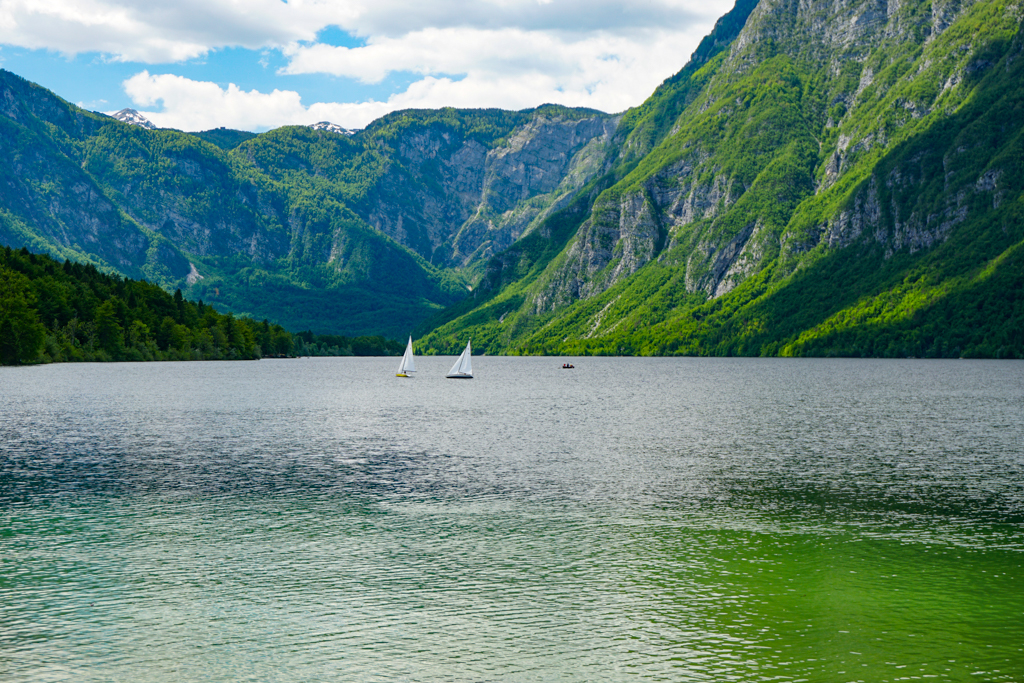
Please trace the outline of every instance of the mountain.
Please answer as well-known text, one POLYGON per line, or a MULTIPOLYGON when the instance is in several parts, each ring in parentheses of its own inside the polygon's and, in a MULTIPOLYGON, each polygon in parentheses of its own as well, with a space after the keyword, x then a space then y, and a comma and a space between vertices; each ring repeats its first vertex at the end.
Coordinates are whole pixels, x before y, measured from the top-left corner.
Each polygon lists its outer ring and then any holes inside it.
POLYGON ((468 335, 486 353, 928 356, 1024 357, 1024 66, 1020 2, 845 0, 841 2, 763 0, 756 5, 739 3, 719 24, 683 70, 660 87, 648 102, 623 116, 599 180, 574 197, 567 209, 491 260, 474 297, 432 321, 424 346, 451 354, 468 335))
POLYGON ((112 117, 124 123, 141 127, 148 130, 156 130, 157 127, 137 110, 129 108, 125 108, 113 114, 112 117))
POLYGON ((78 109, 39 87, 0 70, 0 164, 6 183, 0 191, 0 240, 157 282, 227 310, 322 333, 403 335, 415 325, 424 351, 454 353, 470 338, 485 353, 942 356, 1024 357, 1024 72, 1021 0, 740 0, 702 42, 687 65, 636 108, 617 115, 550 105, 522 111, 441 109, 396 111, 355 132, 294 125, 253 136, 239 132, 148 130, 78 109))
POLYGON ((8 181, 0 192, 0 242, 85 262, 135 278, 143 277, 229 311, 272 320, 291 328, 341 334, 405 334, 417 323, 466 296, 473 265, 504 248, 593 174, 592 154, 614 130, 614 118, 596 111, 549 106, 522 112, 475 110, 407 111, 394 113, 349 136, 303 126, 280 128, 258 136, 222 129, 193 134, 164 129, 152 130, 79 109, 49 91, 0 70, 0 168, 8 181))
POLYGON ((355 131, 346 129, 343 127, 327 121, 323 121, 308 126, 313 130, 321 130, 346 135, 352 135, 355 131))

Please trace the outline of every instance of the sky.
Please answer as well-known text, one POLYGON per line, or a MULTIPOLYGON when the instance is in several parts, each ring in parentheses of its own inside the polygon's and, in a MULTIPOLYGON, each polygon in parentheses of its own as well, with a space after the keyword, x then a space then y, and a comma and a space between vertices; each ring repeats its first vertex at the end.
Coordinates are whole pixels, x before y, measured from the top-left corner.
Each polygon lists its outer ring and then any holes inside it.
POLYGON ((493 107, 516 110, 552 103, 619 112, 643 102, 662 81, 680 69, 717 19, 734 5, 731 0, 359 0, 0 0, 0 67, 41 85, 83 108, 108 113, 134 107, 158 126, 193 131, 224 127, 258 132, 281 126, 329 121, 354 130, 389 112, 404 108, 493 107))

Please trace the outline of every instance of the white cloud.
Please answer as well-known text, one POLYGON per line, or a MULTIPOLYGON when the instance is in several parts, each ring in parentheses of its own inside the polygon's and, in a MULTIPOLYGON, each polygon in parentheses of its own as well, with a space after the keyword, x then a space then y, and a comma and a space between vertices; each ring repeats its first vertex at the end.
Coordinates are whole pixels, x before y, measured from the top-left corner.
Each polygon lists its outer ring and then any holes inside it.
MULTIPOLYGON (((570 41, 553 33, 521 30, 437 29, 428 29, 399 38, 381 38, 364 47, 348 48, 319 45, 292 45, 284 51, 291 61, 282 72, 290 74, 322 73, 358 79, 365 83, 377 83, 393 72, 411 72, 427 76, 403 94, 406 99, 428 88, 440 94, 439 82, 451 83, 443 89, 459 95, 459 101, 446 102, 453 106, 476 106, 527 107, 544 101, 616 111, 641 102, 662 80, 681 68, 700 39, 701 33, 645 30, 641 39, 595 32, 570 41)), ((444 102, 430 96, 430 106, 444 106, 444 102)))
POLYGON ((216 48, 236 46, 254 49, 265 46, 279 46, 295 40, 313 40, 320 29, 345 14, 316 2, 268 0, 176 0, 160 2, 143 0, 0 0, 0 43, 35 49, 46 49, 70 55, 86 52, 103 53, 118 61, 134 61, 148 63, 175 63, 201 56, 216 48))
POLYGON ((291 43, 315 41, 318 32, 332 26, 365 39, 396 38, 427 29, 465 28, 492 31, 506 29, 556 32, 579 35, 594 32, 623 35, 650 29, 681 30, 696 23, 704 25, 729 8, 720 0, 709 3, 698 0, 648 0, 640 4, 615 0, 562 0, 543 2, 536 0, 432 0, 289 0, 163 0, 0 0, 0 43, 31 48, 43 48, 71 55, 86 52, 102 52, 117 60, 150 63, 172 63, 191 59, 221 47, 280 48, 291 43))
POLYGON ((277 74, 267 72, 265 85, 253 91, 144 70, 124 83, 126 94, 158 125, 193 130, 221 126, 258 130, 290 123, 308 123, 326 119, 348 127, 360 127, 382 114, 398 108, 443 106, 524 108, 550 102, 614 112, 639 104, 663 80, 681 68, 716 18, 729 9, 733 0, 645 0, 475 0, 179 0, 0 0, 0 44, 49 49, 69 55, 95 51, 114 61, 166 64, 199 59, 220 48, 239 47, 255 51, 254 58, 268 64, 267 50, 283 55, 287 63, 277 74), (346 78, 366 84, 381 84, 393 73, 420 77, 402 92, 394 92, 384 101, 303 104, 290 76, 346 78), (333 27, 361 39, 363 46, 347 48, 316 42, 319 32, 333 27))
POLYGON ((633 41, 605 34, 594 34, 571 42, 549 32, 534 32, 517 29, 488 30, 457 28, 440 29, 428 28, 397 38, 374 39, 366 47, 348 48, 320 44, 308 45, 291 44, 283 51, 290 61, 282 73, 293 74, 324 73, 355 78, 368 83, 379 82, 392 72, 405 71, 423 74, 443 74, 482 73, 503 74, 541 71, 555 76, 590 68, 590 63, 611 56, 630 55, 642 51, 633 41))
POLYGON ((401 36, 428 26, 440 28, 473 28, 493 30, 505 28, 518 28, 530 31, 557 31, 578 34, 601 30, 624 34, 638 29, 657 28, 678 28, 703 19, 714 10, 708 3, 697 0, 647 0, 643 2, 625 2, 621 0, 563 0, 540 2, 536 0, 478 0, 472 3, 461 0, 434 0, 430 3, 419 0, 358 0, 351 3, 353 11, 347 22, 338 24, 365 36, 401 36))
MULTIPOLYGON (((554 58, 527 63, 527 68, 498 72, 502 47, 480 56, 479 65, 460 77, 444 77, 443 72, 457 69, 458 59, 436 54, 421 71, 429 73, 401 92, 391 95, 387 100, 352 103, 319 102, 304 106, 298 91, 275 89, 269 93, 243 90, 232 84, 225 88, 211 82, 197 81, 170 74, 152 75, 146 70, 123 82, 125 91, 149 119, 159 126, 194 131, 222 126, 247 130, 264 130, 282 125, 305 124, 328 120, 348 128, 360 128, 390 111, 409 108, 494 107, 517 110, 552 103, 593 108, 614 113, 642 102, 667 74, 656 68, 677 44, 667 35, 646 50, 625 50, 617 54, 602 53, 598 44, 579 45, 576 49, 589 55, 585 59, 560 61, 554 58)), ((672 65, 686 60, 681 54, 676 54, 672 65)), ((373 73, 373 60, 366 60, 370 70, 362 74, 373 73)), ((421 54, 416 47, 405 54, 421 54)), ((407 62, 395 61, 397 69, 407 62)))
POLYGON ((157 126, 192 131, 205 130, 221 126, 244 130, 264 130, 284 125, 303 125, 328 120, 350 128, 357 128, 391 110, 386 103, 371 102, 353 103, 316 103, 308 107, 302 105, 299 92, 276 89, 269 93, 262 93, 255 90, 244 91, 232 83, 225 89, 215 83, 198 81, 170 74, 152 75, 144 71, 123 82, 125 91, 136 105, 143 108, 163 105, 160 111, 140 111, 157 126))

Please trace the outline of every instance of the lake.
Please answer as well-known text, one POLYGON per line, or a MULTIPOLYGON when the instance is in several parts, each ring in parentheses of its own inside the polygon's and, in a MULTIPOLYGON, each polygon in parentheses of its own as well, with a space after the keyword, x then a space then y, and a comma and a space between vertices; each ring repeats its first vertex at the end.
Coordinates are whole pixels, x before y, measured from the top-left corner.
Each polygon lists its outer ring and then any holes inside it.
POLYGON ((0 370, 0 680, 9 681, 791 681, 1024 681, 1024 363, 1011 361, 763 359, 475 358, 473 381, 443 379, 453 359, 422 357, 413 380, 394 377, 399 358, 328 358, 239 362, 54 365, 0 370))

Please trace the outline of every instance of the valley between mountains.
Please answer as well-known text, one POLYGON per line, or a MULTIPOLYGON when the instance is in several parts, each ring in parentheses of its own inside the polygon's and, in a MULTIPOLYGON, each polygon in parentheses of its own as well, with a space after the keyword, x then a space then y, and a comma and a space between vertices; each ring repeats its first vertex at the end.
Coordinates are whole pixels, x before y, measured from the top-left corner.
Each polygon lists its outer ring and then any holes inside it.
POLYGON ((217 309, 323 334, 417 336, 417 353, 457 353, 471 337, 475 351, 490 354, 733 355, 1024 358, 1024 4, 1019 0, 738 0, 680 70, 637 108, 615 114, 548 104, 531 110, 409 110, 392 113, 355 132, 328 125, 284 127, 259 134, 221 129, 194 133, 154 128, 86 111, 7 71, 0 74, 0 242, 153 282, 217 309))

